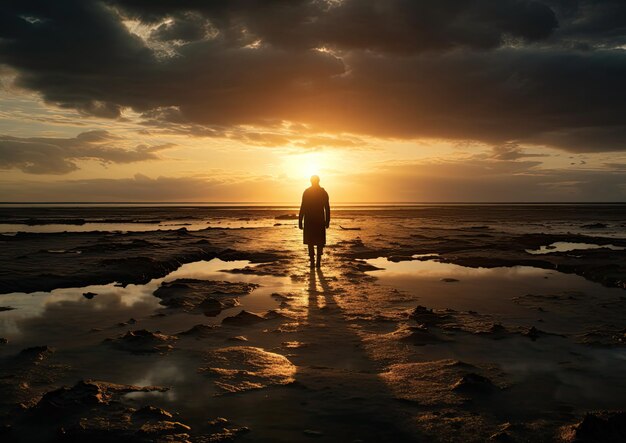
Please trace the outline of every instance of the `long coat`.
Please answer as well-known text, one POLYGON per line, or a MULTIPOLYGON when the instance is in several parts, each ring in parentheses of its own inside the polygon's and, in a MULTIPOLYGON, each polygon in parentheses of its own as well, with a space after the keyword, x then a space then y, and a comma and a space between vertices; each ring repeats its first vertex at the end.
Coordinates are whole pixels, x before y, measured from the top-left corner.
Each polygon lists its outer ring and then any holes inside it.
POLYGON ((301 227, 304 220, 303 243, 309 245, 314 245, 323 246, 326 242, 326 228, 330 222, 330 210, 328 193, 322 188, 318 186, 311 186, 304 191, 299 215, 299 223, 301 227))

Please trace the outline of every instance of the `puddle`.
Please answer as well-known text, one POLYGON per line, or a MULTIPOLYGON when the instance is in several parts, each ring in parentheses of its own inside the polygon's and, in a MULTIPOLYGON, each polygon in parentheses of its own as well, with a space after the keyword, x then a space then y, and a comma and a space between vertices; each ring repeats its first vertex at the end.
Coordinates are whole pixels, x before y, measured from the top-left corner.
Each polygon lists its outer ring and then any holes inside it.
POLYGON ((544 245, 536 250, 527 249, 526 252, 534 255, 547 254, 557 252, 567 252, 577 250, 602 249, 619 250, 624 250, 626 248, 617 246, 610 244, 601 245, 588 243, 562 242, 555 242, 549 245, 544 245))
POLYGON ((518 333, 498 339, 462 332, 441 330, 442 335, 448 340, 445 346, 438 344, 418 347, 425 360, 452 359, 480 365, 496 365, 507 374, 508 379, 513 385, 510 391, 511 397, 524 398, 519 407, 525 411, 555 407, 564 402, 580 408, 621 408, 626 389, 623 383, 623 374, 626 369, 626 349, 622 347, 589 346, 577 342, 580 333, 591 330, 600 330, 608 325, 623 327, 623 289, 607 288, 578 276, 525 266, 489 268, 470 268, 431 260, 417 261, 390 262, 384 258, 377 258, 367 262, 383 269, 367 272, 378 278, 378 283, 413 294, 414 300, 398 302, 410 310, 420 305, 436 309, 451 309, 464 312, 472 311, 483 317, 486 324, 500 323, 510 330, 517 327, 526 330, 532 326, 549 333, 533 340, 518 333), (537 393, 527 397, 525 392, 537 393))
POLYGON ((602 303, 613 303, 620 300, 624 290, 613 288, 607 288, 576 275, 526 266, 486 268, 472 268, 431 260, 421 260, 392 262, 383 257, 366 261, 381 269, 367 272, 378 278, 380 283, 405 291, 415 296, 415 303, 406 304, 408 309, 418 304, 437 309, 453 309, 463 311, 477 311, 482 314, 497 315, 505 322, 518 326, 542 325, 560 333, 578 332, 587 322, 606 318, 606 308, 602 308, 602 303), (590 318, 588 309, 579 309, 581 300, 594 304, 598 319, 590 318), (537 298, 531 295, 540 296, 538 300, 553 303, 549 306, 535 306, 537 298), (558 295, 571 293, 575 295, 558 295))
POLYGON ((193 220, 170 221, 161 223, 111 223, 87 222, 81 225, 65 224, 52 224, 36 225, 0 223, 0 234, 11 235, 19 232, 34 233, 88 232, 140 232, 176 230, 182 228, 192 231, 197 231, 209 228, 223 228, 234 229, 247 228, 270 227, 277 225, 284 227, 296 226, 297 221, 289 220, 277 220, 273 218, 246 219, 242 220, 230 218, 197 221, 193 220))
POLYGON ((101 335, 106 338, 128 329, 159 329, 166 333, 177 333, 199 323, 210 324, 219 324, 224 317, 234 315, 243 309, 255 312, 263 312, 277 307, 277 302, 270 297, 271 293, 285 290, 285 286, 293 284, 289 278, 228 273, 223 271, 252 265, 247 261, 224 262, 218 259, 200 261, 186 264, 162 278, 152 280, 144 285, 131 285, 120 287, 113 284, 57 289, 50 292, 0 294, 0 306, 9 306, 16 309, 0 313, 0 337, 8 338, 10 343, 24 347, 44 344, 51 345, 79 345, 93 340, 95 336, 101 335), (180 278, 188 278, 256 283, 261 285, 249 294, 239 298, 241 305, 221 312, 218 316, 214 317, 176 311, 167 311, 152 294, 163 282, 180 278), (138 322, 122 327, 118 325, 132 318, 138 322), (172 315, 154 318, 156 312, 165 312, 172 315), (89 299, 82 294, 90 293, 97 294, 89 299), (95 328, 103 331, 91 331, 95 328))
MULTIPOLYGON (((236 274, 223 271, 255 265, 243 260, 227 262, 214 259, 186 264, 162 278, 152 280, 144 285, 129 285, 121 288, 113 284, 60 289, 48 292, 0 294, 0 306, 12 306, 15 310, 0 312, 0 337, 8 338, 8 344, 0 345, 0 357, 10 356, 27 347, 47 345, 57 350, 52 358, 62 366, 64 373, 54 384, 72 386, 78 379, 87 378, 136 385, 161 385, 170 388, 165 392, 142 392, 125 395, 123 400, 129 405, 139 408, 148 403, 179 412, 191 426, 206 426, 207 417, 232 416, 241 413, 241 406, 235 398, 231 404, 216 401, 214 395, 220 393, 214 378, 197 370, 208 365, 202 357, 208 350, 226 346, 238 346, 239 342, 231 340, 229 336, 249 335, 246 328, 217 331, 215 335, 201 339, 193 337, 180 337, 169 352, 137 354, 105 344, 105 339, 118 337, 130 330, 144 329, 169 335, 185 331, 198 324, 219 324, 224 317, 236 315, 243 309, 259 313, 277 308, 279 303, 271 293, 295 291, 291 278, 260 275, 236 274), (261 285, 249 294, 238 297, 241 305, 225 310, 215 317, 164 308, 153 294, 163 281, 170 281, 185 278, 255 283, 261 285), (90 299, 82 295, 90 292, 96 294, 90 299), (137 322, 128 323, 131 318, 137 322)), ((250 336, 249 346, 264 348, 261 337, 250 336)), ((249 407, 255 410, 267 401, 263 397, 249 407)), ((267 334, 269 339, 282 340, 274 334, 267 334)))

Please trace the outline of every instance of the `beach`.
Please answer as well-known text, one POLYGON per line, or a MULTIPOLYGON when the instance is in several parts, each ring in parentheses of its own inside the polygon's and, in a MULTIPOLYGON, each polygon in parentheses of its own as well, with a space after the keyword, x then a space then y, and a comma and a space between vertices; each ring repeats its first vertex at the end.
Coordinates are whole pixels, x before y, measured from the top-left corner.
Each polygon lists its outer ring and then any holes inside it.
POLYGON ((20 205, 0 207, 0 438, 4 441, 292 441, 351 442, 618 441, 625 435, 626 361, 626 206, 618 204, 468 205, 339 205, 333 209, 321 270, 311 269, 297 222, 297 208, 289 206, 137 205, 20 205))

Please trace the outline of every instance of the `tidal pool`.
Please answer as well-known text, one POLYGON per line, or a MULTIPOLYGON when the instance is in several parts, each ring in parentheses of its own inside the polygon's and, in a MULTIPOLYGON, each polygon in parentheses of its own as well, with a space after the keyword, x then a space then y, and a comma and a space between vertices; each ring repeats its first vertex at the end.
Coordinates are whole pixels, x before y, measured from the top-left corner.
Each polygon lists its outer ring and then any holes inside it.
POLYGON ((623 250, 626 248, 609 244, 600 245, 588 243, 566 242, 555 242, 549 245, 542 245, 539 249, 535 250, 526 249, 526 252, 533 254, 547 254, 555 252, 568 252, 578 250, 600 249, 623 250))
POLYGON ((261 312, 277 307, 277 302, 269 296, 274 292, 280 292, 293 283, 289 278, 230 273, 225 271, 251 265, 248 261, 237 261, 227 262, 217 259, 201 261, 186 264, 162 278, 154 279, 143 285, 132 284, 122 287, 114 283, 103 285, 94 285, 77 288, 61 288, 50 292, 14 293, 0 295, 0 305, 15 308, 0 313, 0 336, 8 339, 11 346, 25 347, 46 344, 52 346, 65 346, 80 345, 93 340, 98 336, 110 336, 117 330, 122 331, 121 324, 134 319, 128 326, 133 329, 159 329, 167 333, 179 332, 199 323, 218 324, 224 317, 235 315, 243 309, 254 312, 261 312), (163 282, 181 278, 258 283, 260 286, 247 295, 241 296, 239 300, 241 305, 223 311, 215 317, 170 310, 159 304, 160 300, 152 294, 163 282), (172 315, 154 317, 157 313, 167 313, 172 315), (90 299, 83 294, 96 294, 90 299))
POLYGON ((576 275, 525 266, 486 268, 474 268, 439 262, 435 260, 391 262, 384 258, 377 258, 367 262, 382 269, 367 273, 378 278, 378 284, 406 292, 412 295, 411 301, 398 302, 409 310, 421 305, 464 318, 486 324, 502 324, 508 332, 502 335, 481 335, 453 329, 440 329, 445 342, 415 347, 421 358, 427 360, 456 359, 473 364, 497 367, 504 372, 513 386, 507 394, 514 398, 525 398, 519 405, 520 410, 556 408, 563 403, 583 408, 618 408, 626 393, 622 375, 626 369, 626 347, 616 342, 612 345, 586 341, 586 333, 619 334, 622 328, 626 303, 622 289, 604 287, 576 275), (538 331, 534 337, 524 335, 532 326, 538 331))

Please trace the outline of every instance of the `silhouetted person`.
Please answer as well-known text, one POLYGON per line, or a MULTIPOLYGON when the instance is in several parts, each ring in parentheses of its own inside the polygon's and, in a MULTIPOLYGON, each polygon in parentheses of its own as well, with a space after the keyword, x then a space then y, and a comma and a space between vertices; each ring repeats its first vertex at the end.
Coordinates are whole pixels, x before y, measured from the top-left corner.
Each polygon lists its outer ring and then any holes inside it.
POLYGON ((323 253, 323 248, 326 242, 326 230, 329 226, 330 222, 330 210, 328 193, 324 189, 319 186, 320 178, 315 175, 311 177, 311 186, 304 191, 299 215, 299 228, 304 230, 303 235, 303 243, 308 245, 311 268, 315 265, 314 256, 315 255, 314 246, 317 245, 317 267, 321 267, 321 257, 323 253))

